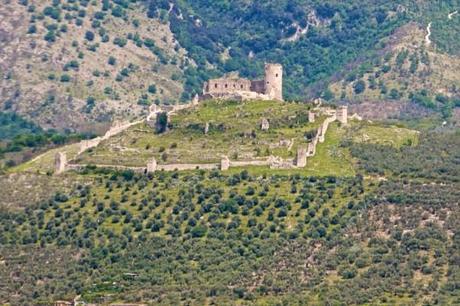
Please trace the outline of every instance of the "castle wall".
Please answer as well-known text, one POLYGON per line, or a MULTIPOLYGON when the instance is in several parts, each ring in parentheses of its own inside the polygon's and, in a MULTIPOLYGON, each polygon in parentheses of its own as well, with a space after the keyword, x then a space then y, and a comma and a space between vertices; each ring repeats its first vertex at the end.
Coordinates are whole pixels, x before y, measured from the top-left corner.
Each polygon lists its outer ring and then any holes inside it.
POLYGON ((243 78, 237 79, 230 79, 222 78, 220 79, 213 79, 208 81, 205 85, 203 94, 213 94, 232 93, 240 91, 251 91, 251 81, 243 78))
POLYGON ((62 152, 58 152, 55 156, 55 173, 58 174, 64 173, 66 171, 67 163, 66 153, 62 152))
POLYGON ((337 119, 340 123, 345 124, 349 123, 348 122, 348 107, 346 106, 342 106, 338 108, 337 113, 337 119))
MULTIPOLYGON (((203 93, 200 99, 204 100, 212 98, 216 98, 229 99, 233 98, 233 94, 247 93, 256 94, 256 99, 258 93, 262 98, 266 98, 269 100, 276 100, 283 101, 283 67, 279 64, 265 64, 265 75, 263 80, 256 80, 252 81, 244 78, 226 78, 212 79, 203 84, 203 93)), ((245 98, 241 98, 241 100, 245 100, 245 98)))
POLYGON ((303 147, 299 147, 297 150, 296 162, 296 166, 300 168, 302 168, 306 167, 307 163, 307 157, 308 155, 307 148, 303 147))

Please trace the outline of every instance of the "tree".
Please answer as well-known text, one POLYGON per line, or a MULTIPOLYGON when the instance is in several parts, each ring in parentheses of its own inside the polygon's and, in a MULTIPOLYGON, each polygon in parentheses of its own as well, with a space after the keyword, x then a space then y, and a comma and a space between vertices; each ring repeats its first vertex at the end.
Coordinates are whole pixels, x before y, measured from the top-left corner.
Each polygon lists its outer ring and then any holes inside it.
POLYGON ((193 238, 200 238, 205 236, 207 231, 207 227, 203 225, 197 225, 199 226, 195 226, 191 231, 191 234, 193 238))
POLYGON ((108 60, 108 64, 114 66, 116 63, 116 58, 112 56, 110 56, 108 60))
POLYGON ((93 32, 91 31, 86 31, 85 35, 85 39, 87 39, 89 41, 93 41, 95 36, 93 32))
POLYGON ((355 94, 359 94, 363 93, 366 89, 366 83, 362 80, 358 80, 353 86, 355 94))
POLYGON ((394 100, 398 100, 401 96, 398 90, 394 88, 390 90, 390 95, 389 93, 390 98, 394 100))
POLYGON ((154 94, 157 92, 157 89, 155 84, 151 84, 150 86, 149 84, 148 91, 149 93, 154 94))
POLYGON ((155 127, 156 133, 160 134, 165 132, 167 130, 168 124, 168 116, 166 112, 162 112, 157 115, 155 127))

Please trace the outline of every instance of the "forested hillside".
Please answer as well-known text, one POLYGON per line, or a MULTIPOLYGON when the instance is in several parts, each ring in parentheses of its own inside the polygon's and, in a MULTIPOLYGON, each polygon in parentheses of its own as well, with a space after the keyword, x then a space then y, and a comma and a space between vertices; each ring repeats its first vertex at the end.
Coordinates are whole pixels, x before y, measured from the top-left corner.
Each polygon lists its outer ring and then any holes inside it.
MULTIPOLYGON (((209 78, 236 71, 247 77, 261 77, 265 61, 281 62, 285 69, 285 98, 306 101, 310 98, 320 96, 328 100, 343 100, 342 90, 328 90, 329 85, 341 80, 350 80, 350 72, 363 78, 375 59, 384 64, 389 46, 407 38, 400 35, 395 42, 388 39, 409 24, 414 24, 423 37, 430 22, 432 46, 425 49, 435 68, 454 70, 449 64, 451 60, 457 63, 460 20, 458 14, 451 15, 458 7, 458 1, 437 2, 408 0, 388 1, 318 1, 314 0, 250 1, 208 1, 146 0, 142 1, 106 0, 100 2, 65 0, 10 0, 0 8, 1 24, 0 36, 2 43, 0 69, 2 89, 0 95, 1 110, 19 113, 45 128, 103 131, 110 121, 141 116, 150 104, 186 102, 196 93, 201 92, 202 83, 209 78)), ((443 92, 458 79, 434 73, 421 75, 418 79, 421 83, 432 82, 433 86, 418 86, 415 81, 407 83, 408 89, 393 88, 390 83, 379 97, 374 89, 365 98, 348 95, 356 84, 349 82, 344 98, 354 101, 367 98, 412 101, 425 99, 419 95, 414 100, 409 95, 427 89, 428 93, 420 92, 433 100, 439 91, 443 92)), ((406 60, 418 60, 422 70, 425 57, 409 50, 406 60)), ((454 91, 450 91, 452 97, 458 94, 454 91)))
POLYGON ((155 305, 187 304, 252 305, 309 303, 315 305, 339 304, 402 305, 457 305, 459 301, 459 203, 458 132, 422 134, 420 146, 403 145, 399 148, 386 145, 348 143, 357 162, 359 174, 349 177, 289 175, 253 175, 245 170, 232 174, 218 171, 162 172, 151 175, 136 174, 130 171, 95 170, 90 167, 81 172, 62 177, 80 181, 70 192, 58 192, 43 202, 27 205, 26 209, 3 208, 0 212, 0 258, 2 262, 0 300, 18 305, 49 303, 56 299, 72 299, 77 295, 86 302, 143 302, 155 305), (435 144, 435 150, 429 150, 429 144, 435 144))
MULTIPOLYGON (((161 16, 169 19, 173 33, 197 64, 197 69, 192 68, 186 71, 187 80, 186 87, 189 91, 198 90, 202 80, 212 75, 233 71, 241 71, 241 75, 253 77, 261 73, 264 61, 281 62, 285 67, 287 78, 285 85, 287 98, 305 99, 307 94, 323 94, 326 86, 321 86, 322 82, 341 71, 347 66, 366 61, 386 47, 386 38, 400 27, 410 22, 418 22, 423 28, 433 19, 433 39, 443 52, 457 53, 455 46, 458 42, 457 20, 452 26, 446 24, 447 15, 459 6, 456 1, 445 1, 441 2, 400 0, 396 1, 315 1, 311 0, 259 1, 214 1, 210 6, 208 1, 165 1, 147 1, 149 16, 161 16)), ((188 98, 190 93, 186 90, 184 98, 188 98)))

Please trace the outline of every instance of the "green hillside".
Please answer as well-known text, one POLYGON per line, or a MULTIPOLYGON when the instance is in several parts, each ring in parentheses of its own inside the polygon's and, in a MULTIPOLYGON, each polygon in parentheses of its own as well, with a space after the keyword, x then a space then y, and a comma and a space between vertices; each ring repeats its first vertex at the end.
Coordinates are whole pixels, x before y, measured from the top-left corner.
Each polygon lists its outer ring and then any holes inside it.
POLYGON ((0 300, 14 304, 47 303, 57 299, 73 299, 78 293, 85 302, 140 302, 163 305, 178 304, 261 305, 281 303, 292 304, 301 301, 319 305, 339 303, 370 305, 396 305, 436 303, 453 306, 459 302, 457 257, 459 228, 458 193, 458 169, 455 165, 455 151, 458 146, 458 134, 423 135, 419 146, 397 149, 384 144, 363 144, 352 154, 357 160, 359 174, 353 177, 323 177, 296 175, 251 175, 247 170, 228 175, 219 171, 161 172, 148 176, 127 171, 87 170, 79 174, 66 174, 82 182, 69 192, 59 192, 47 200, 29 206, 24 210, 10 209, 0 211, 0 253, 2 264, 0 275, 5 280, 0 291, 0 300), (430 161, 439 151, 443 156, 430 170, 430 161), (423 161, 416 167, 407 166, 409 158, 423 161), (436 151, 426 149, 437 138, 436 151), (379 154, 384 154, 389 162, 384 162, 379 154))
MULTIPOLYGON (((56 301, 67 301, 76 306, 155 305, 315 305, 413 306, 460 305, 460 1, 396 0, 100 0, 4 0, 0 7, 0 305, 56 305, 56 301), (262 100, 243 101, 194 99, 202 90, 204 81, 221 77, 259 79, 264 75, 264 63, 280 63, 283 67, 283 101, 263 101, 272 94, 258 95, 262 100)), ((234 99, 257 95, 238 92, 234 99)))

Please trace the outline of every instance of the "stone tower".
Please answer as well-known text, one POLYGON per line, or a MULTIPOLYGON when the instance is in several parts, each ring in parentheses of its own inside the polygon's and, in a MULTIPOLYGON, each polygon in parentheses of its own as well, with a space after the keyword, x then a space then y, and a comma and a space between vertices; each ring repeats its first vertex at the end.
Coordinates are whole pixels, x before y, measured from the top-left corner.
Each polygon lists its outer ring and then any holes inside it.
POLYGON ((278 64, 265 64, 265 94, 276 100, 283 101, 283 91, 282 87, 283 81, 283 69, 282 65, 278 64))
POLYGON ((221 160, 221 164, 220 167, 222 171, 225 171, 229 169, 230 167, 230 161, 228 157, 227 156, 223 156, 221 160))
POLYGON ((308 156, 307 148, 303 147, 299 147, 297 150, 296 162, 296 166, 300 168, 302 168, 306 167, 307 163, 307 154, 308 156))
POLYGON ((337 120, 341 123, 345 125, 348 123, 348 107, 346 106, 340 106, 336 112, 337 116, 337 120))
POLYGON ((147 173, 154 173, 157 169, 157 162, 155 158, 152 158, 147 164, 147 173))
POLYGON ((66 153, 62 152, 58 152, 55 156, 55 174, 60 174, 66 171, 67 162, 66 153))

